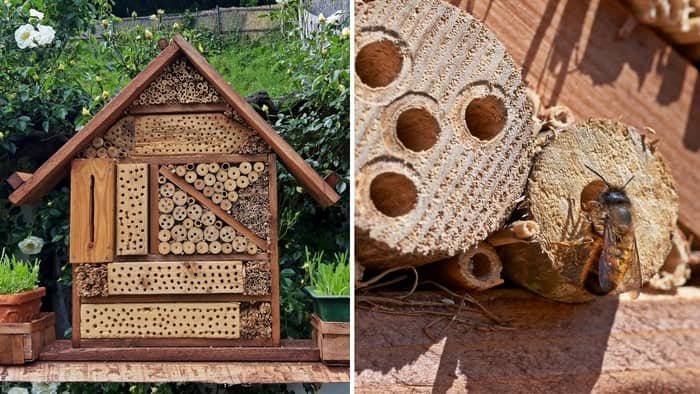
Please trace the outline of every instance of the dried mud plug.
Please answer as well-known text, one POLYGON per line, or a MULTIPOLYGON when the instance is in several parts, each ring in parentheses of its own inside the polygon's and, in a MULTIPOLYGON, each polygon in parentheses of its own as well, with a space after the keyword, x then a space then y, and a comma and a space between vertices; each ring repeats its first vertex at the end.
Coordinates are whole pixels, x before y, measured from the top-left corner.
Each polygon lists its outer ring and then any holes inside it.
POLYGON ((357 260, 369 271, 379 271, 398 266, 418 266, 457 255, 474 247, 502 225, 524 188, 532 154, 533 104, 527 97, 520 71, 502 45, 486 27, 467 13, 440 0, 385 0, 356 4, 355 70, 357 79, 355 122, 356 126, 356 217, 357 260))
POLYGON ((646 282, 660 269, 671 249, 671 241, 678 215, 678 199, 674 183, 669 170, 660 154, 647 148, 637 130, 617 122, 593 120, 567 128, 536 157, 527 187, 527 197, 524 212, 518 212, 539 224, 539 232, 527 243, 513 243, 499 247, 498 251, 503 260, 505 278, 548 298, 565 302, 584 302, 599 296, 638 290, 642 282, 646 282))

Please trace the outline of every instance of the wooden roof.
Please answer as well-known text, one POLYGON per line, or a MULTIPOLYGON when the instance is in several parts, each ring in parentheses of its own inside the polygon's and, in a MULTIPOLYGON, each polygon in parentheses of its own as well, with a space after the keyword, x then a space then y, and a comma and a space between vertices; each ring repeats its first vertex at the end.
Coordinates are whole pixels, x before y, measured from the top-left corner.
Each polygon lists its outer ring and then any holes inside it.
POLYGON ((191 46, 182 36, 176 35, 168 46, 138 75, 79 131, 28 178, 25 173, 23 181, 9 197, 10 202, 18 205, 35 202, 52 189, 68 174, 71 159, 90 143, 93 138, 102 134, 120 118, 131 104, 161 73, 167 65, 184 55, 205 79, 214 86, 224 101, 238 112, 243 119, 260 135, 279 157, 282 162, 299 182, 321 206, 329 206, 338 201, 341 197, 294 150, 215 70, 196 49, 191 46))

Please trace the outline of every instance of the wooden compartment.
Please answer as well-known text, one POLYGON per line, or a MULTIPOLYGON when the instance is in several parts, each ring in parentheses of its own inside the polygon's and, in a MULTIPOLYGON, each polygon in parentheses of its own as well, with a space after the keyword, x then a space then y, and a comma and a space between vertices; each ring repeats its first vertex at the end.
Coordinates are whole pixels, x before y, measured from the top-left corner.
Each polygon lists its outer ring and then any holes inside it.
POLYGON ((313 340, 317 343, 322 361, 327 364, 340 365, 345 365, 349 364, 350 356, 350 322, 326 322, 321 320, 316 314, 312 314, 313 336, 313 340))
POLYGON ((8 323, 0 324, 0 365, 5 364, 20 364, 37 360, 43 347, 55 341, 55 316, 53 312, 43 313, 38 319, 28 323, 8 323))

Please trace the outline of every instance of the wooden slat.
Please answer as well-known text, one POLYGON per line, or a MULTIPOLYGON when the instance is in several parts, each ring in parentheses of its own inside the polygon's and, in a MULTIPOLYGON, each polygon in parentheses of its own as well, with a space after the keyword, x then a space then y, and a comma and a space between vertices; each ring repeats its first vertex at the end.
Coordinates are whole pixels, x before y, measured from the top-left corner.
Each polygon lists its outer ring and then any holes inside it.
POLYGON ((171 347, 115 348, 86 348, 76 349, 71 347, 69 341, 58 341, 43 350, 40 359, 44 361, 102 361, 106 360, 115 361, 286 361, 307 362, 320 360, 318 349, 311 340, 284 340, 280 347, 245 347, 241 346, 231 347, 197 347, 175 348, 171 347))
POLYGON ((680 203, 680 221, 693 233, 700 234, 700 172, 700 93, 700 77, 697 69, 678 54, 649 27, 640 25, 625 39, 616 39, 619 29, 631 15, 621 2, 616 0, 562 1, 537 0, 527 1, 487 1, 453 0, 452 3, 466 9, 471 5, 475 16, 486 24, 503 44, 515 61, 523 66, 523 75, 529 85, 541 95, 543 105, 562 104, 568 106, 580 121, 593 117, 601 117, 620 120, 642 130, 647 126, 655 130, 660 141, 658 147, 670 165, 679 191, 680 203))
POLYGON ((149 173, 147 164, 117 164, 117 207, 118 211, 117 224, 117 255, 144 255, 148 254, 149 193, 149 173))
POLYGON ((219 163, 234 163, 262 161, 267 159, 268 155, 264 154, 241 155, 237 154, 230 154, 198 154, 176 155, 142 156, 134 156, 130 158, 121 159, 120 162, 125 163, 138 163, 161 164, 175 164, 198 163, 210 163, 214 162, 219 163))
POLYGON ((241 116, 252 128, 258 131, 261 136, 273 149, 287 168, 321 206, 329 206, 340 200, 340 196, 327 184, 323 180, 304 159, 300 157, 288 143, 271 128, 267 122, 237 93, 231 87, 220 74, 218 74, 202 55, 197 52, 181 35, 175 35, 174 40, 196 69, 216 88, 219 93, 241 116))
POLYGON ((223 112, 228 109, 228 105, 224 103, 189 103, 185 104, 171 104, 130 106, 127 112, 132 115, 136 115, 175 114, 200 113, 217 112, 223 112))
MULTIPOLYGON (((185 302, 187 303, 203 301, 203 296, 196 294, 163 294, 159 295, 114 295, 106 297, 81 297, 81 303, 88 304, 135 303, 151 303, 174 302, 185 302)), ((271 295, 254 295, 232 294, 208 294, 205 301, 212 302, 258 302, 271 300, 271 295)))
POLYGON ((87 339, 83 338, 81 341, 81 348, 129 348, 152 347, 166 347, 179 348, 202 347, 261 347, 271 347, 275 346, 270 339, 238 339, 232 338, 228 339, 210 338, 131 338, 97 339, 87 339))
MULTIPOLYGON (((187 260, 182 261, 227 261, 234 260, 253 261, 251 260, 260 261, 265 261, 269 259, 269 253, 261 253, 252 255, 237 253, 233 253, 231 254, 224 254, 214 255, 210 254, 204 255, 187 255, 187 260)), ((146 256, 118 256, 116 261, 121 262, 157 261, 172 261, 174 256, 170 255, 151 254, 146 256)), ((156 254, 157 252, 157 244, 156 246, 156 254)), ((156 228, 156 235, 158 230, 156 228)))
POLYGON ((262 239, 245 226, 229 215, 200 192, 166 168, 162 167, 159 172, 179 188, 194 198, 202 205, 211 211, 220 219, 232 227, 259 247, 264 250, 268 250, 269 246, 266 241, 262 239))
POLYGON ((267 157, 269 172, 269 191, 268 193, 270 201, 270 233, 271 249, 270 254, 271 258, 270 262, 271 274, 272 304, 271 303, 272 313, 272 339, 275 346, 280 343, 281 332, 280 297, 279 260, 278 210, 277 169, 276 154, 271 154, 267 157))
MULTIPOLYGON (((415 313, 423 307, 391 307, 398 314, 388 314, 358 309, 355 318, 356 388, 358 393, 443 392, 517 392, 542 393, 637 392, 659 387, 661 391, 694 392, 700 385, 700 302, 700 287, 681 287, 675 295, 642 293, 638 300, 621 297, 605 297, 586 304, 568 304, 553 302, 520 290, 490 290, 476 295, 483 306, 507 324, 510 329, 501 329, 490 324, 476 312, 465 316, 471 321, 478 320, 485 322, 477 326, 451 321, 449 317, 437 322, 437 316, 415 313), (400 315, 411 310, 411 315, 400 315)), ((412 301, 440 301, 445 297, 441 294, 420 292, 411 297, 412 301)))
POLYGON ((24 354, 23 335, 0 335, 0 352, 0 365, 5 364, 22 364, 24 361, 24 354))
POLYGON ((37 169, 32 177, 25 182, 8 197, 13 204, 19 205, 33 202, 40 198, 54 187, 67 174, 70 160, 74 157, 96 136, 105 131, 122 116, 124 111, 139 94, 145 90, 167 65, 179 56, 181 50, 177 44, 171 43, 166 49, 160 52, 139 75, 99 112, 78 132, 52 156, 37 169))
POLYGON ((8 177, 7 181, 13 189, 17 189, 33 175, 32 173, 18 172, 14 172, 8 177))
POLYGON ((74 263, 87 263, 110 262, 114 259, 115 203, 115 161, 110 159, 81 159, 73 161, 71 174, 70 213, 70 249, 69 262, 74 263))

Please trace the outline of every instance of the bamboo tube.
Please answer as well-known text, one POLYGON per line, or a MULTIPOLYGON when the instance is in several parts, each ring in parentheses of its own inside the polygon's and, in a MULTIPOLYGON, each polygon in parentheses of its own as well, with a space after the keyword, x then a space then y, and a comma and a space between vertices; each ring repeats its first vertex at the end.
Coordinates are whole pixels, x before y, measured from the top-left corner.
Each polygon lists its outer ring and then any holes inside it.
POLYGON ((173 195, 172 199, 175 204, 179 206, 185 205, 187 202, 187 195, 184 191, 178 190, 173 194, 173 195))
POLYGON ((222 163, 220 166, 222 171, 227 172, 230 167, 230 164, 228 163, 222 163))
POLYGON ((174 208, 174 204, 171 198, 160 198, 158 202, 158 206, 159 212, 164 213, 168 213, 172 212, 174 208))
POLYGON ((197 175, 201 177, 205 176, 209 172, 209 168, 207 164, 203 163, 201 163, 196 166, 196 171, 197 175))
POLYGON ((194 226, 194 222, 191 218, 187 217, 182 222, 182 226, 189 230, 190 228, 191 230, 194 226))
POLYGON ((169 254, 171 250, 170 248, 170 244, 167 242, 160 242, 158 246, 158 248, 159 254, 164 255, 165 255, 169 254))
POLYGON ((217 181, 222 183, 228 180, 228 174, 226 169, 225 171, 222 167, 216 174, 216 177, 217 181))
POLYGON ((428 265, 424 270, 429 270, 430 276, 434 277, 441 283, 447 284, 448 286, 475 290, 485 290, 503 283, 501 277, 502 263, 495 249, 487 243, 480 243, 478 246, 460 255, 428 265))
POLYGON ((255 182, 259 179, 259 173, 255 172, 252 172, 247 176, 250 184, 254 183, 255 182))
POLYGON ((237 201, 238 199, 238 193, 234 191, 230 191, 227 197, 228 200, 232 202, 232 203, 237 201))
POLYGON ((170 251, 172 254, 179 255, 183 253, 183 246, 181 242, 173 241, 174 242, 170 242, 170 251))
POLYGON ((220 169, 220 165, 217 163, 210 163, 209 166, 209 172, 213 174, 216 174, 219 170, 220 169))
POLYGON ((229 213, 232 208, 232 203, 230 200, 226 199, 222 201, 221 200, 220 206, 225 212, 229 213))
POLYGON ((195 165, 192 163, 187 163, 185 166, 188 171, 194 171, 195 169, 195 165))
POLYGON ((97 149, 103 147, 104 143, 104 139, 100 137, 96 137, 94 138, 93 139, 91 145, 95 148, 97 149))
POLYGON ((185 181, 191 184, 195 182, 198 178, 196 173, 192 171, 188 171, 185 175, 184 177, 185 181))
POLYGON ((211 212, 207 211, 203 213, 201 217, 201 221, 205 226, 209 226, 213 225, 216 220, 216 216, 211 212))
POLYGON ((183 165, 179 165, 175 167, 175 171, 176 175, 181 176, 179 177, 184 177, 188 171, 186 166, 183 165))
POLYGON ((198 220, 201 218, 202 212, 202 207, 197 204, 193 204, 188 206, 187 213, 188 217, 194 221, 198 220))
POLYGON ((203 180, 201 179, 196 179, 194 182, 193 187, 197 190, 202 191, 206 186, 203 180))
POLYGON ((191 241, 196 243, 202 241, 204 238, 202 229, 198 227, 194 227, 190 229, 189 228, 187 235, 187 239, 191 241))
POLYGON ((208 226, 204 228, 204 238, 205 240, 210 242, 215 241, 219 239, 219 231, 216 227, 212 226, 208 226))
POLYGON ((240 174, 240 171, 238 167, 230 167, 227 173, 229 179, 233 179, 234 180, 238 178, 240 174))
POLYGON ((231 243, 222 243, 221 246, 221 253, 224 254, 231 254, 233 251, 233 247, 231 243))
POLYGON ((96 156, 99 158, 104 158, 108 157, 108 153, 107 149, 103 146, 103 147, 98 148, 96 152, 96 156))
POLYGON ((170 231, 172 240, 179 242, 185 241, 187 238, 187 230, 181 225, 175 225, 170 231))
POLYGON ((186 241, 182 243, 182 248, 184 253, 188 255, 191 255, 195 253, 196 249, 196 247, 194 243, 190 241, 186 241))
POLYGON ((218 181, 212 186, 213 188, 215 193, 221 193, 225 190, 224 187, 223 183, 218 181))
POLYGON ((168 214, 161 214, 159 217, 159 225, 161 228, 168 229, 172 228, 174 224, 174 220, 172 216, 168 214))
POLYGON ((166 197, 172 197, 175 191, 175 186, 171 183, 165 183, 159 187, 159 192, 161 196, 166 197))
POLYGON ((207 186, 206 185, 202 192, 204 196, 209 197, 213 196, 214 192, 214 191, 213 187, 207 186))
POLYGON ((166 242, 170 240, 171 239, 171 235, 170 231, 166 229, 161 229, 158 234, 158 238, 160 242, 166 242))
POLYGON ((85 156, 88 158, 96 158, 97 156, 97 151, 96 149, 92 147, 88 147, 85 151, 85 156))
POLYGON ((209 243, 209 252, 213 254, 219 254, 221 251, 221 243, 217 241, 214 241, 209 243))
POLYGON ((237 182, 236 181, 232 179, 228 179, 223 183, 224 189, 225 190, 230 192, 235 190, 237 186, 237 182))
POLYGON ((167 183, 167 179, 163 176, 161 174, 158 178, 158 181, 159 185, 163 185, 163 184, 167 183))
POLYGON ((213 186, 216 182, 216 176, 213 174, 206 174, 203 179, 206 186, 213 186))
POLYGON ((120 152, 118 148, 112 146, 107 148, 107 153, 108 157, 113 158, 119 158, 119 154, 120 152))
POLYGON ((238 188, 242 189, 247 187, 249 184, 249 178, 243 174, 236 179, 237 188, 238 188))
POLYGON ((223 222, 220 220, 216 220, 214 224, 214 227, 218 229, 219 231, 223 226, 223 222))
POLYGON ((213 202, 218 205, 219 204, 223 201, 223 196, 219 193, 214 193, 211 197, 212 202, 213 202))
POLYGON ((258 250, 258 249, 256 245, 251 243, 247 247, 247 252, 249 255, 253 255, 257 254, 258 250))
POLYGON ((255 162, 253 166, 253 170, 256 172, 260 173, 260 172, 264 171, 265 167, 265 164, 262 162, 255 162))
POLYGON ((177 206, 172 210, 172 215, 175 220, 180 221, 184 220, 187 216, 187 209, 183 206, 177 206))
POLYGON ((241 164, 240 162, 239 169, 241 174, 245 175, 249 174, 252 170, 252 166, 250 162, 242 162, 241 164))
POLYGON ((191 205, 195 204, 196 200, 192 197, 188 197, 187 202, 188 206, 191 205))
POLYGON ((219 236, 222 241, 226 243, 229 243, 233 241, 236 235, 235 231, 232 227, 228 226, 223 226, 219 232, 219 236))
POLYGON ((196 252, 199 254, 206 254, 209 252, 209 248, 208 243, 204 241, 201 241, 196 243, 196 252))

